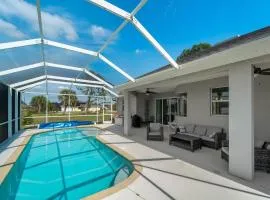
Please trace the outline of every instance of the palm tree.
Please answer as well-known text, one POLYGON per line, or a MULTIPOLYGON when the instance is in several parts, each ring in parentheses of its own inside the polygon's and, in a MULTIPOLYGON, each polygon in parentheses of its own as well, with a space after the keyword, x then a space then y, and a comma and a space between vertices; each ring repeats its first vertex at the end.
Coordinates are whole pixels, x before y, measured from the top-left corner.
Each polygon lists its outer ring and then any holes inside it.
POLYGON ((64 112, 66 112, 66 108, 69 106, 71 107, 75 107, 77 103, 78 99, 77 100, 76 92, 72 90, 68 89, 64 89, 60 91, 60 95, 58 97, 59 100, 64 107, 64 112), (69 98, 70 100, 70 106, 69 103, 69 98))
POLYGON ((43 111, 44 112, 46 108, 46 97, 41 95, 42 96, 36 96, 32 97, 30 104, 34 109, 35 110, 39 113, 43 111))
POLYGON ((97 96, 97 92, 98 92, 97 88, 81 87, 76 87, 85 95, 87 95, 87 101, 85 105, 85 109, 87 113, 90 106, 91 108, 92 103, 96 100, 93 97, 97 96))

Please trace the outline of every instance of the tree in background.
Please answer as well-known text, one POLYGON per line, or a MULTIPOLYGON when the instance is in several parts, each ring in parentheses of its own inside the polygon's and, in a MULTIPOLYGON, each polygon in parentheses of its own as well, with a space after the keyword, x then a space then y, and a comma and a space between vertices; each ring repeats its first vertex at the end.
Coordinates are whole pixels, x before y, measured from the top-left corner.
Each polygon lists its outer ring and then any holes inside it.
POLYGON ((87 95, 87 101, 85 105, 85 109, 87 113, 88 111, 88 110, 95 101, 96 103, 96 97, 99 96, 106 96, 110 95, 107 91, 102 88, 97 88, 81 87, 76 87, 85 95, 87 95))
POLYGON ((29 125, 33 124, 34 121, 32 117, 32 111, 30 110, 25 110, 24 112, 23 123, 22 121, 23 125, 29 125))
POLYGON ((76 92, 72 90, 68 89, 64 89, 60 91, 60 96, 59 94, 58 99, 64 107, 64 112, 66 112, 66 108, 69 106, 71 107, 75 107, 77 103, 78 99, 77 100, 76 92), (70 94, 70 106, 69 103, 69 95, 67 94, 70 94))
POLYGON ((46 97, 41 95, 40 96, 36 96, 32 97, 30 104, 31 105, 33 110, 38 113, 44 112, 46 109, 46 97))
POLYGON ((186 58, 193 55, 197 54, 199 52, 205 51, 205 50, 210 48, 211 46, 211 44, 207 43, 198 43, 200 44, 196 44, 191 47, 193 48, 185 49, 183 50, 181 54, 177 57, 177 62, 181 62, 182 61, 186 58))

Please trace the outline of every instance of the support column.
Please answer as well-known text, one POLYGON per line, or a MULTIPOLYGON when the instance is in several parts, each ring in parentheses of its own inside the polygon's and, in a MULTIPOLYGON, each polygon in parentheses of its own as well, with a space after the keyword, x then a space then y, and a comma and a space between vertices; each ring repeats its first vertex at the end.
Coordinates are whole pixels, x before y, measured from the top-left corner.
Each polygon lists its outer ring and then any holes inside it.
POLYGON ((136 95, 135 95, 130 92, 124 92, 124 134, 128 136, 131 128, 131 124, 132 116, 133 115, 137 114, 137 99, 136 95))
POLYGON ((229 113, 229 172, 237 176, 248 180, 252 180, 254 175, 254 79, 253 66, 246 64, 241 64, 234 67, 229 70, 229 96, 230 100, 229 113))
POLYGON ((15 132, 16 134, 19 130, 19 124, 18 126, 19 120, 18 121, 19 118, 19 107, 18 103, 19 105, 18 92, 16 89, 15 94, 15 132))
POLYGON ((129 105, 130 97, 129 92, 124 92, 124 135, 129 135, 129 133, 131 126, 131 110, 129 105))
POLYGON ((8 87, 8 138, 12 137, 12 88, 10 87, 8 87))

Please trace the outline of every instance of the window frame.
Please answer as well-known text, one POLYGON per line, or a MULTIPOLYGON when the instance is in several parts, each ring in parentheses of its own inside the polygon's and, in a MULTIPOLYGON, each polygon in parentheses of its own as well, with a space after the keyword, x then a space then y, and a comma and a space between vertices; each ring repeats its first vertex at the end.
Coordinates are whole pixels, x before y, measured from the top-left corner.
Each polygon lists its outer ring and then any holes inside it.
POLYGON ((223 86, 219 87, 214 87, 210 88, 210 116, 229 116, 229 111, 228 112, 228 114, 213 114, 213 103, 217 103, 228 102, 228 109, 229 109, 230 100, 229 99, 229 94, 228 96, 228 100, 214 100, 212 99, 213 95, 213 89, 226 88, 228 88, 228 95, 229 93, 229 86, 223 86))

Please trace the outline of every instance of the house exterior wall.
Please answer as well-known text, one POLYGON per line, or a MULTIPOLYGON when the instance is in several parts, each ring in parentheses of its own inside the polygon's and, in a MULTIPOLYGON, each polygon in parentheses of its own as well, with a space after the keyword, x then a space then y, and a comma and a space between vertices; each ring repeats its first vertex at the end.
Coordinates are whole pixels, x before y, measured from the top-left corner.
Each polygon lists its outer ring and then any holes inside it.
POLYGON ((269 118, 270 120, 270 76, 258 76, 255 78, 254 85, 254 115, 255 125, 254 123, 255 129, 255 139, 260 139, 265 141, 269 141, 270 139, 269 118))
POLYGON ((120 97, 118 98, 117 99, 116 109, 118 114, 119 115, 123 116, 124 114, 124 97, 120 97))
POLYGON ((221 116, 211 115, 210 96, 210 89, 212 88, 228 86, 228 77, 224 77, 220 78, 198 82, 177 86, 174 92, 152 95, 152 103, 149 104, 152 105, 152 109, 150 109, 151 115, 155 116, 156 109, 155 107, 156 105, 155 100, 158 98, 172 97, 176 97, 180 93, 187 93, 187 117, 181 117, 181 123, 187 124, 188 123, 217 126, 219 127, 223 127, 227 133, 228 127, 228 115, 221 116))
MULTIPOLYGON (((228 134, 229 123, 228 120, 229 116, 212 116, 210 113, 211 109, 210 100, 210 90, 211 88, 228 86, 228 77, 223 77, 209 80, 191 83, 190 84, 180 85, 175 89, 176 92, 161 93, 149 96, 145 96, 144 94, 140 93, 137 94, 136 106, 132 106, 132 114, 138 114, 144 121, 145 113, 145 102, 148 98, 150 102, 149 113, 149 117, 153 116, 155 119, 156 105, 155 99, 162 98, 173 97, 177 96, 177 93, 187 93, 187 117, 181 117, 181 122, 186 124, 191 123, 216 126, 223 127, 228 134), (137 111, 134 111, 136 107, 137 111)), ((270 76, 257 76, 254 81, 254 101, 255 139, 270 140, 270 131, 269 127, 270 111, 270 76)), ((122 105, 124 97, 118 101, 118 112, 123 114, 122 105)))

